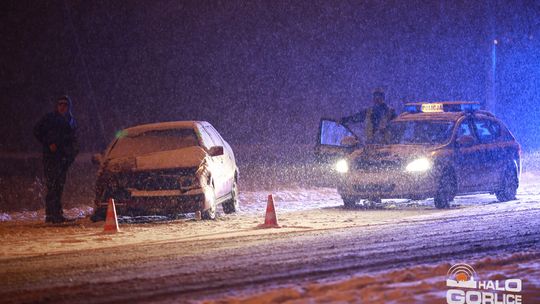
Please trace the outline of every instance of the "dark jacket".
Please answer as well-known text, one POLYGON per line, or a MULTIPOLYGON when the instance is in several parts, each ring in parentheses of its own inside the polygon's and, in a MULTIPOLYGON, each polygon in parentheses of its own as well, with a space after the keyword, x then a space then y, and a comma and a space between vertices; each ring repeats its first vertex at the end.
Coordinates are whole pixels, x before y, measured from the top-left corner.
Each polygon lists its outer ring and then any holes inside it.
POLYGON ((74 119, 71 115, 67 116, 64 116, 57 112, 53 112, 45 115, 34 127, 34 134, 37 139, 43 146, 44 157, 49 158, 66 161, 69 163, 73 162, 79 151, 79 147, 76 135, 76 127, 74 119), (52 144, 56 144, 57 148, 56 152, 52 152, 49 146, 52 144))
POLYGON ((343 117, 340 122, 345 124, 350 123, 354 123, 365 122, 366 124, 365 128, 366 142, 370 143, 383 141, 388 138, 387 130, 387 126, 389 122, 397 117, 395 110, 384 103, 369 107, 351 116, 343 117))

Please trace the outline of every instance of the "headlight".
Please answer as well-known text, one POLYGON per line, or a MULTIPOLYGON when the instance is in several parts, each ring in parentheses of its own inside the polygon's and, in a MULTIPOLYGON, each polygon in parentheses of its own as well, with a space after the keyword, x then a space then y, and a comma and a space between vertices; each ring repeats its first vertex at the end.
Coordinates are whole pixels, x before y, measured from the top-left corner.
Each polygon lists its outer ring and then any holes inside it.
POLYGON ((429 159, 425 158, 420 158, 410 162, 406 167, 406 171, 411 172, 424 172, 430 169, 432 165, 431 161, 429 159))
POLYGON ((343 159, 342 159, 338 161, 337 162, 335 166, 336 171, 337 171, 340 173, 347 173, 349 170, 349 166, 347 160, 343 159))

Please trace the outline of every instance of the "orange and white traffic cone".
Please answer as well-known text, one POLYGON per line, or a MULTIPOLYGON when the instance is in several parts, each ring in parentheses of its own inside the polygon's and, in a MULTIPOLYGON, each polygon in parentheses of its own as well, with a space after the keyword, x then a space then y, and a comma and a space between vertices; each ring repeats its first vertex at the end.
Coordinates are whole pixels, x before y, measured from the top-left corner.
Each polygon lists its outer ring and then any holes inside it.
POLYGON ((118 224, 117 215, 115 207, 114 199, 110 198, 108 202, 108 206, 107 211, 105 223, 103 232, 108 233, 115 233, 120 231, 118 224))
POLYGON ((277 217, 274 206, 274 202, 273 195, 269 193, 268 198, 268 199, 264 224, 261 224, 257 226, 260 228, 280 228, 277 221, 277 217))

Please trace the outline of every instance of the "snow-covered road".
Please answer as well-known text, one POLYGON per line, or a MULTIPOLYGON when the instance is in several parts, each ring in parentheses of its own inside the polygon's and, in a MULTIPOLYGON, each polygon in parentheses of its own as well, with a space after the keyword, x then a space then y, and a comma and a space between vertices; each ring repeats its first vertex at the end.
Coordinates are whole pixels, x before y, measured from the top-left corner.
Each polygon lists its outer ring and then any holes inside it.
MULTIPOLYGON (((492 195, 460 196, 449 211, 433 209, 432 201, 384 201, 380 210, 344 209, 335 190, 327 188, 299 189, 284 189, 273 191, 280 223, 283 227, 279 229, 256 229, 263 220, 267 192, 242 192, 243 210, 237 215, 221 215, 217 221, 196 221, 190 217, 173 221, 159 221, 141 224, 121 224, 122 232, 116 235, 101 235, 102 224, 82 219, 71 225, 53 226, 42 224, 40 214, 8 214, 12 220, 0 223, 0 282, 0 299, 4 302, 179 302, 227 297, 232 300, 240 294, 263 292, 270 288, 355 277, 382 271, 397 271, 422 265, 467 261, 471 263, 487 257, 495 258, 516 253, 525 253, 527 263, 538 266, 540 243, 540 179, 537 174, 528 173, 524 177, 516 202, 498 203, 492 195)), ((538 277, 524 277, 526 287, 539 289, 538 277)), ((81 209, 70 211, 78 214, 81 209)))

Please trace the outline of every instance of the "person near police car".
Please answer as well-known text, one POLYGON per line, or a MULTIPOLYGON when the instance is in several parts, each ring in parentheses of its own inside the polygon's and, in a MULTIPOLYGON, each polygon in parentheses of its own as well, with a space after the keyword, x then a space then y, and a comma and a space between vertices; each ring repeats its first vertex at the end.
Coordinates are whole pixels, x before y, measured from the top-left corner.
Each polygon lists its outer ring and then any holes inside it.
POLYGON ((77 124, 72 112, 72 101, 69 96, 63 95, 56 100, 54 111, 47 114, 41 118, 34 128, 34 134, 37 139, 42 145, 44 174, 47 190, 46 199, 46 214, 45 223, 62 223, 70 220, 64 217, 61 200, 62 195, 68 169, 75 159, 79 151, 79 147, 76 134, 77 124))
POLYGON ((385 102, 385 94, 383 90, 378 88, 373 91, 373 105, 360 111, 352 115, 341 118, 340 123, 343 124, 356 123, 365 122, 365 131, 366 143, 370 144, 377 143, 383 143, 389 136, 387 129, 387 126, 390 121, 397 117, 395 109, 389 106, 385 102))

